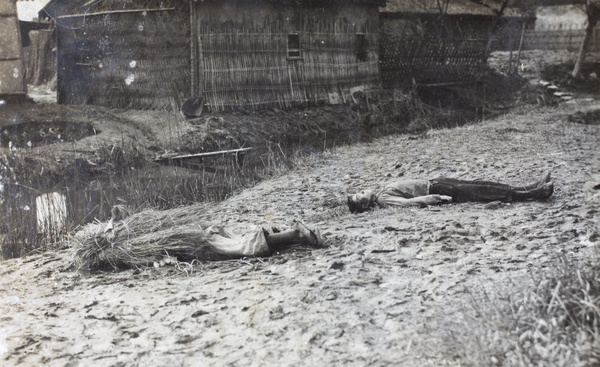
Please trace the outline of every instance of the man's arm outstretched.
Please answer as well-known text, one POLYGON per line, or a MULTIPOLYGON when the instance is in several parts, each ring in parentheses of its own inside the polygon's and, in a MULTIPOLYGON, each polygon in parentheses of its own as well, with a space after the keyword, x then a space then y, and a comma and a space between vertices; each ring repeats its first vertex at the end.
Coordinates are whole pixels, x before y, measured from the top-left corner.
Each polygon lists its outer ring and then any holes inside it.
POLYGON ((436 194, 420 196, 412 198, 405 198, 393 196, 386 194, 381 194, 377 200, 377 204, 383 207, 389 206, 406 207, 421 206, 434 205, 448 203, 452 202, 452 197, 444 195, 438 195, 436 194))

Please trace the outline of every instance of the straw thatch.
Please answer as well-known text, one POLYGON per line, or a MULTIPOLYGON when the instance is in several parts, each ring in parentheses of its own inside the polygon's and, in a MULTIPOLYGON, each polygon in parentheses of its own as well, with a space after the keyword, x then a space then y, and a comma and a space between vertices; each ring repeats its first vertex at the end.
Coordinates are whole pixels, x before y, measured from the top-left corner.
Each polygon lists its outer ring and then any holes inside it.
MULTIPOLYGON (((183 261, 189 261, 194 259, 207 260, 219 260, 231 258, 232 256, 217 252, 211 244, 215 240, 211 233, 213 228, 202 228, 198 221, 205 215, 204 206, 200 205, 191 206, 162 211, 152 210, 145 210, 118 222, 114 222, 90 224, 77 233, 72 240, 72 244, 76 252, 75 265, 78 269, 88 270, 99 269, 116 269, 151 265, 162 260, 167 256, 183 261)), ((266 255, 257 252, 257 256, 266 255)))

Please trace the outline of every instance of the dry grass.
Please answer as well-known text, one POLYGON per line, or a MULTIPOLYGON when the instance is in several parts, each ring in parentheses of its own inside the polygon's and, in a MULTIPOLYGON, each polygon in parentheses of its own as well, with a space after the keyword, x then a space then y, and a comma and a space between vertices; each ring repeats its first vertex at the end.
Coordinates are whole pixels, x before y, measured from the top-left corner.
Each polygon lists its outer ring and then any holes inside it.
POLYGON ((0 228, 2 253, 3 258, 19 257, 32 252, 59 248, 59 236, 92 221, 119 220, 113 215, 114 210, 135 213, 147 208, 170 209, 197 202, 211 202, 223 200, 239 190, 253 185, 265 178, 276 176, 289 166, 294 157, 310 154, 350 143, 368 141, 374 137, 405 131, 415 133, 434 128, 456 126, 466 122, 458 114, 425 107, 412 95, 397 94, 393 97, 386 92, 357 104, 324 107, 320 109, 280 111, 242 112, 235 114, 211 115, 190 121, 190 133, 176 136, 174 147, 182 153, 192 153, 250 147, 255 149, 247 153, 242 163, 223 160, 208 162, 209 168, 181 169, 177 167, 165 167, 154 163, 147 148, 134 141, 125 141, 94 147, 93 156, 67 163, 48 154, 47 161, 53 162, 52 175, 46 162, 32 162, 20 152, 11 152, 11 157, 0 157, 0 174, 6 187, 11 191, 11 200, 0 203, 0 218, 7 228, 0 228), (66 196, 68 226, 53 234, 52 238, 28 229, 35 227, 34 203, 37 196, 48 192, 61 192, 66 196))
POLYGON ((467 333, 458 338, 459 344, 464 354, 461 358, 467 365, 480 366, 596 366, 600 364, 600 268, 597 255, 591 263, 576 263, 562 256, 556 258, 549 267, 533 274, 530 288, 515 293, 516 285, 502 291, 485 291, 474 297, 472 303, 464 311, 464 321, 467 333))
POLYGON ((207 209, 201 204, 162 211, 147 209, 115 223, 112 219, 106 223, 96 223, 87 225, 73 236, 69 242, 76 251, 75 264, 78 269, 83 270, 147 266, 164 260, 165 256, 181 260, 192 260, 196 258, 218 258, 218 254, 213 254, 206 241, 211 236, 199 223, 207 209))
POLYGON ((51 179, 55 182, 43 182, 37 173, 40 169, 28 169, 28 161, 17 154, 4 161, 0 171, 15 172, 13 176, 5 175, 3 186, 10 200, 0 200, 0 243, 3 258, 11 258, 64 247, 63 236, 93 221, 99 222, 116 221, 132 213, 144 212, 148 214, 148 208, 167 210, 201 202, 215 202, 225 199, 238 190, 253 185, 264 177, 271 177, 281 172, 289 159, 279 148, 269 149, 253 161, 247 160, 242 167, 226 160, 215 162, 219 169, 215 171, 167 167, 149 162, 135 146, 126 144, 122 146, 114 145, 98 148, 93 165, 83 159, 63 167, 60 173, 51 179), (68 216, 63 226, 42 233, 37 231, 35 199, 54 186, 65 188, 57 191, 65 193, 68 216))

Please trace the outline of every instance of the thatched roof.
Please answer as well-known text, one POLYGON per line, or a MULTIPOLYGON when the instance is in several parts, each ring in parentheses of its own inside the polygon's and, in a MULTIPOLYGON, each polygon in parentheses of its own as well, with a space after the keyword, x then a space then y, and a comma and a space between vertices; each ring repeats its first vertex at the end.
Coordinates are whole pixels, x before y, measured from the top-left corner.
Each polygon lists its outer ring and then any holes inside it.
MULTIPOLYGON (((441 14, 440 5, 445 1, 433 0, 389 0, 386 7, 379 10, 383 13, 390 14, 398 13, 405 14, 441 14)), ((445 9, 445 14, 452 15, 466 15, 489 16, 496 16, 498 5, 489 1, 475 2, 471 0, 451 0, 447 5, 447 9, 445 9)), ((503 16, 519 16, 519 11, 511 7, 504 10, 503 16)))
POLYGON ((93 6, 102 1, 103 0, 51 0, 45 7, 41 9, 38 15, 39 20, 40 19, 50 18, 48 17, 54 18, 61 15, 70 14, 80 14, 84 13, 93 6))

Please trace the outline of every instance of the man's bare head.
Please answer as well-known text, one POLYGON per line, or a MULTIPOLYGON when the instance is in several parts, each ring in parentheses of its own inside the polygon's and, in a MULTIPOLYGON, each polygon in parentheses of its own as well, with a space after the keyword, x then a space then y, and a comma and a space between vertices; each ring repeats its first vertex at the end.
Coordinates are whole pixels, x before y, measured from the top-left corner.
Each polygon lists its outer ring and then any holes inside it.
POLYGON ((359 213, 363 212, 372 208, 376 205, 376 197, 375 193, 371 190, 364 190, 359 193, 352 195, 347 196, 347 202, 349 209, 351 213, 359 213))

